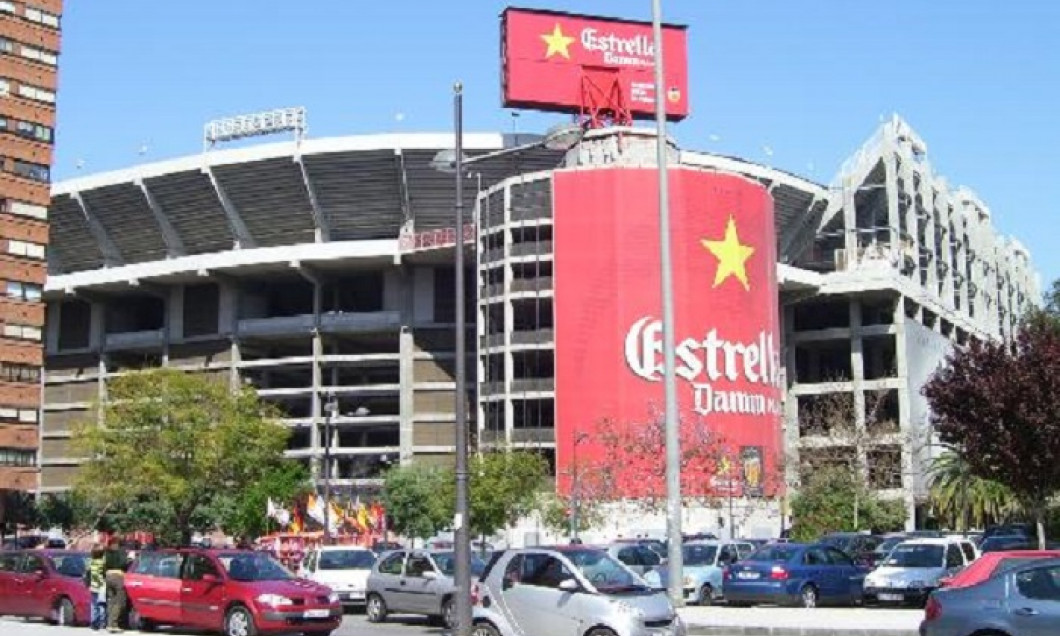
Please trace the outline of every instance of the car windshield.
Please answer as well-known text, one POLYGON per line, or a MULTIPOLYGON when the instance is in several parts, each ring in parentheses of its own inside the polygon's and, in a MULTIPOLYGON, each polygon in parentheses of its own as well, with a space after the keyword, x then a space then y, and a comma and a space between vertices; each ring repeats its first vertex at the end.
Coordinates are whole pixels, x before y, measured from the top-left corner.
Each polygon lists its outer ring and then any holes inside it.
POLYGON ((774 545, 767 545, 757 550, 744 560, 748 561, 769 562, 786 562, 790 560, 799 549, 789 545, 779 544, 774 545))
MULTIPOLYGON (((439 552, 432 555, 435 563, 445 576, 453 577, 455 574, 455 556, 453 552, 439 552)), ((485 569, 485 562, 477 556, 473 554, 471 556, 471 574, 476 577, 481 576, 485 569)))
POLYGON ((821 543, 827 545, 834 547, 841 550, 846 551, 853 546, 855 537, 844 535, 833 535, 822 538, 821 543))
POLYGON ((682 549, 684 566, 704 566, 713 565, 717 551, 717 547, 713 545, 685 545, 682 549))
POLYGON ((375 560, 374 554, 366 550, 328 550, 320 553, 319 562, 318 566, 320 570, 367 570, 371 568, 375 560))
POLYGON ((934 568, 941 567, 943 560, 943 546, 937 545, 927 545, 905 544, 896 546, 882 565, 893 567, 918 568, 934 568))
POLYGON ((83 577, 88 565, 88 556, 83 554, 64 554, 62 555, 52 555, 51 559, 54 568, 59 574, 70 577, 79 578, 83 577))
POLYGON ((269 555, 258 552, 241 552, 239 553, 222 553, 218 557, 229 576, 234 580, 247 582, 254 581, 266 581, 289 580, 295 578, 293 574, 269 555))
POLYGON ((606 593, 647 589, 647 585, 617 560, 605 552, 591 549, 564 551, 565 555, 581 572, 599 591, 606 593))

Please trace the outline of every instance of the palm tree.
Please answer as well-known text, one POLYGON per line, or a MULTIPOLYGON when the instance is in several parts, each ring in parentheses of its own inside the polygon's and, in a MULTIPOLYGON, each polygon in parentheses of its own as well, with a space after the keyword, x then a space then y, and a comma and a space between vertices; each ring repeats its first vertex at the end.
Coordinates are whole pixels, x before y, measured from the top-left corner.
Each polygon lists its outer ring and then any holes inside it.
POLYGON ((984 528, 989 524, 1003 521, 1019 513, 1020 509, 1017 499, 1007 487, 995 481, 976 476, 958 452, 950 450, 933 459, 930 470, 930 498, 939 517, 956 530, 966 530, 970 528, 984 528))

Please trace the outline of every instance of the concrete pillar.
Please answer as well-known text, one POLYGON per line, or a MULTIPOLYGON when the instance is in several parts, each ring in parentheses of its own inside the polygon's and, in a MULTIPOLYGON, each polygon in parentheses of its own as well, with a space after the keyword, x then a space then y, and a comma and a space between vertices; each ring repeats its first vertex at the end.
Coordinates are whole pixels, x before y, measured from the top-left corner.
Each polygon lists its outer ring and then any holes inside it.
POLYGON ((846 255, 847 269, 852 268, 858 261, 858 241, 856 207, 856 193, 858 185, 848 175, 845 179, 842 193, 843 204, 844 248, 846 255))
POLYGON ((311 453, 310 470, 314 480, 321 479, 321 459, 318 452, 322 450, 321 427, 323 422, 322 415, 323 407, 321 394, 323 381, 322 375, 323 339, 320 329, 320 318, 323 299, 323 289, 319 283, 314 283, 313 298, 314 327, 312 338, 312 352, 311 373, 312 379, 310 445, 311 453))
POLYGON ((852 297, 849 303, 849 316, 850 328, 852 384, 855 422, 854 436, 857 443, 855 450, 857 465, 862 480, 867 481, 867 450, 863 442, 866 438, 866 403, 864 387, 864 367, 863 342, 861 334, 862 314, 860 302, 857 297, 852 297))
POLYGON ((885 187, 887 200, 888 224, 889 230, 888 234, 889 254, 892 263, 897 263, 895 269, 901 271, 902 255, 900 229, 901 225, 898 201, 897 174, 897 160, 893 144, 884 143, 883 158, 885 170, 885 187))
POLYGON ((905 185, 906 200, 908 204, 905 213, 906 234, 903 238, 903 249, 912 258, 914 266, 910 273, 915 284, 919 286, 922 267, 920 257, 919 220, 915 198, 917 192, 915 188, 914 175, 912 164, 911 153, 907 151, 907 146, 901 146, 903 152, 899 155, 902 159, 901 166, 898 172, 905 185))
POLYGON ((399 444, 400 460, 402 464, 408 463, 414 455, 414 414, 415 350, 414 327, 417 317, 417 281, 421 280, 423 271, 430 273, 431 269, 425 268, 412 269, 405 266, 401 274, 400 288, 403 292, 401 300, 401 329, 399 336, 399 444))
MULTIPOLYGON (((799 475, 799 433, 798 398, 790 393, 789 387, 785 385, 783 406, 784 430, 785 475, 787 483, 798 483, 799 475)), ((782 340, 787 371, 788 385, 793 386, 797 383, 796 364, 796 355, 794 343, 794 308, 789 305, 783 307, 782 340)))
POLYGON ((184 339, 184 323, 183 325, 184 311, 185 287, 182 285, 175 285, 167 289, 166 306, 166 314, 168 318, 168 332, 170 341, 180 341, 184 339))
MULTIPOLYGON (((510 228, 511 220, 511 188, 509 184, 505 186, 504 207, 504 218, 505 228, 502 233, 503 237, 504 262, 503 267, 504 276, 503 289, 504 348, 502 353, 503 365, 505 433, 505 441, 507 445, 511 445, 513 441, 514 423, 514 405, 512 399, 512 383, 514 378, 513 359, 511 352, 512 343, 511 336, 514 329, 514 309, 511 298, 511 287, 514 277, 510 263, 512 244, 512 236, 510 228)), ((558 430, 560 422, 556 422, 558 430)))
POLYGON ((105 347, 105 322, 106 308, 104 304, 98 301, 90 301, 90 332, 89 345, 92 350, 102 352, 105 347))
POLYGON ((903 498, 907 513, 906 530, 915 529, 915 500, 913 495, 915 482, 913 471, 914 442, 911 417, 910 390, 908 379, 908 367, 906 337, 906 319, 904 307, 904 297, 899 297, 894 314, 897 377, 900 381, 900 387, 898 391, 899 427, 902 450, 901 464, 902 470, 902 484, 903 498))

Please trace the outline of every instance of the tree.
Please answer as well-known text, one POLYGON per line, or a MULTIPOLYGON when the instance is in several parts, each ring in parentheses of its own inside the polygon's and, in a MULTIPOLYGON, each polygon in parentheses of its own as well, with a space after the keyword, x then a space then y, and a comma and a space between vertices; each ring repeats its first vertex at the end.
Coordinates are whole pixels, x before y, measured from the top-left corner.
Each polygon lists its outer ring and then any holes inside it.
POLYGON ((1020 501, 1025 510, 1032 512, 1037 525, 1040 545, 1045 548, 1044 517, 1050 497, 1060 489, 1060 322, 1047 315, 1045 320, 1032 317, 1022 323, 1012 342, 971 341, 968 346, 954 350, 922 390, 931 407, 931 420, 942 443, 952 446, 967 462, 972 473, 982 478, 996 481, 1008 487, 1020 501))
POLYGON ((571 533, 573 523, 572 514, 576 505, 578 510, 577 525, 577 531, 589 530, 602 526, 605 521, 604 509, 596 498, 580 499, 576 502, 571 496, 565 496, 549 492, 542 495, 537 504, 541 519, 546 528, 557 534, 566 535, 571 533))
POLYGON ((260 401, 254 389, 245 386, 231 391, 228 383, 205 376, 166 368, 127 374, 108 382, 108 400, 96 406, 101 421, 83 422, 74 430, 74 444, 87 459, 76 477, 76 488, 92 503, 125 507, 127 512, 146 511, 142 517, 133 516, 144 529, 188 544, 194 531, 213 529, 219 520, 211 510, 217 499, 257 481, 282 459, 289 432, 260 401))
POLYGON ((948 451, 933 460, 930 472, 931 483, 930 496, 936 512, 949 527, 958 530, 966 530, 973 527, 984 528, 993 523, 1002 522, 1019 513, 1018 503, 1010 490, 998 482, 979 477, 972 472, 968 463, 958 452, 948 451))
POLYGON ((450 526, 454 510, 453 491, 453 474, 451 470, 415 463, 392 467, 386 472, 382 494, 390 529, 400 535, 412 538, 427 538, 450 526))
MULTIPOLYGON (((606 418, 597 423, 596 438, 600 447, 596 458, 588 462, 579 479, 579 501, 586 501, 592 498, 600 502, 626 501, 646 512, 656 513, 665 510, 667 500, 666 485, 666 470, 665 419, 658 413, 654 413, 646 421, 625 423, 606 418)), ((708 427, 703 419, 682 417, 680 423, 681 460, 680 465, 681 492, 685 503, 694 502, 712 506, 716 504, 717 485, 713 483, 724 452, 724 438, 708 427)))
POLYGON ((494 451, 475 455, 469 464, 470 518, 469 530, 477 536, 484 537, 491 536, 500 529, 513 525, 536 510, 540 501, 539 494, 547 479, 549 469, 546 460, 538 453, 522 451, 494 451))
POLYGON ((870 529, 876 531, 889 531, 901 529, 906 521, 906 512, 903 502, 896 500, 880 500, 852 471, 840 466, 819 468, 802 483, 798 493, 792 498, 791 505, 793 520, 791 535, 797 541, 813 541, 828 532, 870 529))
POLYGON ((300 461, 284 460, 268 468, 257 481, 219 498, 216 503, 220 526, 227 534, 248 539, 256 538, 267 533, 272 523, 266 516, 267 504, 270 499, 278 505, 284 506, 290 509, 299 498, 314 491, 314 485, 306 468, 300 461))

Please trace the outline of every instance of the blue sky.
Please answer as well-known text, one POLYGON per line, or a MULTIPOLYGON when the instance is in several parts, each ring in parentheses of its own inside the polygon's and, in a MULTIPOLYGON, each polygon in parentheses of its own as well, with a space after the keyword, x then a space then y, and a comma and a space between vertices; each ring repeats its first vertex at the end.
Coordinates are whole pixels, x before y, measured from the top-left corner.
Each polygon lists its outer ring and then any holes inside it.
MULTIPOLYGON (((1049 220, 1058 213, 1055 173, 1060 162, 1060 49, 1054 41, 1060 28, 1060 3, 1047 0, 891 0, 888 4, 839 0, 663 0, 666 20, 689 24, 692 116, 671 130, 683 147, 744 156, 827 183, 840 163, 893 111, 905 117, 927 142, 931 163, 953 183, 972 186, 992 209, 996 226, 1026 243, 1045 282, 1060 276, 1060 235, 1049 220)), ((467 130, 541 132, 564 116, 523 112, 517 120, 499 104, 498 15, 507 3, 491 0, 433 1, 285 0, 68 0, 64 16, 55 179, 62 179, 200 151, 202 124, 213 118, 290 105, 307 106, 311 136, 450 130, 450 84, 464 81, 467 130)), ((649 19, 650 0, 552 0, 528 6, 649 19)))

